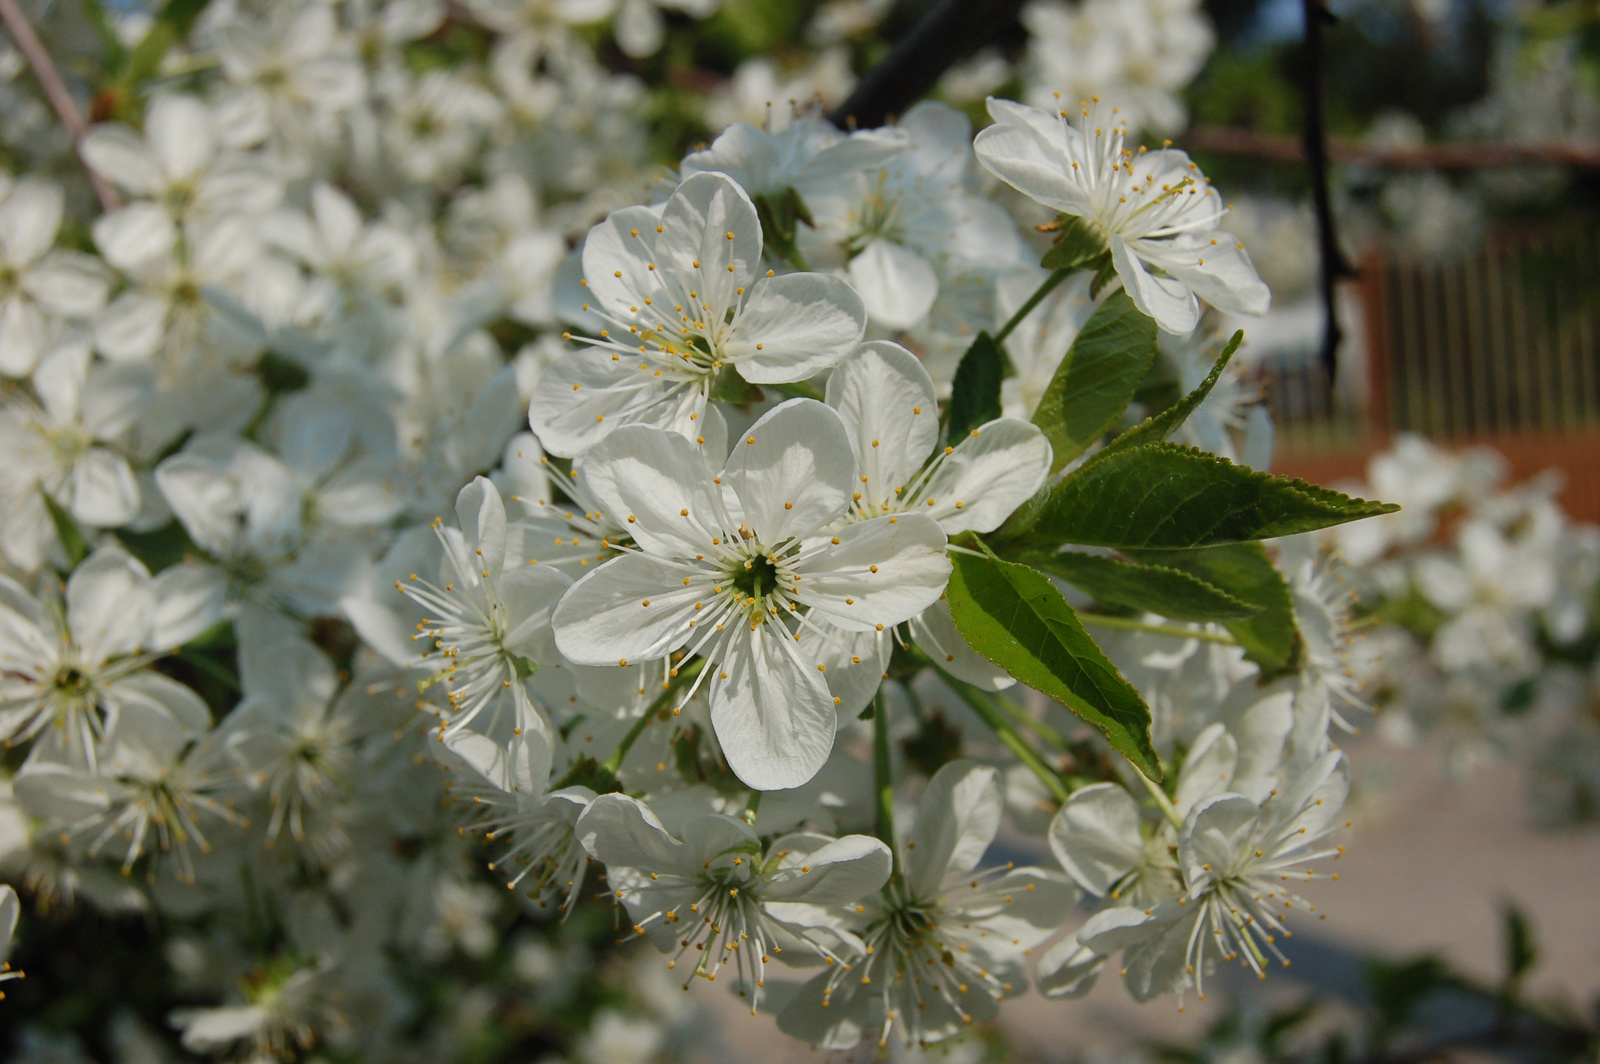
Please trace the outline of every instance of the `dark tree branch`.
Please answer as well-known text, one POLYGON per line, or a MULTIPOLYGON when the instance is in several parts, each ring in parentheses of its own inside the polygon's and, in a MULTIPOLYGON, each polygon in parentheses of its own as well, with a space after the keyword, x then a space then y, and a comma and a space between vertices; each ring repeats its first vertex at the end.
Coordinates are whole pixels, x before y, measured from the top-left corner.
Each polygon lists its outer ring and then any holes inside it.
POLYGON ((1336 289, 1339 279, 1355 275, 1354 271, 1342 254, 1335 231, 1327 178, 1327 142, 1325 124, 1323 72, 1324 61, 1322 35, 1324 25, 1335 21, 1322 0, 1301 0, 1305 22, 1304 149, 1311 182, 1320 251, 1320 283, 1325 312, 1325 322, 1321 362, 1330 384, 1334 381, 1337 368, 1337 355, 1342 336, 1337 314, 1336 289))
POLYGON ((841 128, 880 126, 904 111, 933 88, 946 70, 978 49, 999 30, 1017 17, 1024 0, 942 0, 896 45, 888 56, 864 76, 852 94, 828 119, 841 128))

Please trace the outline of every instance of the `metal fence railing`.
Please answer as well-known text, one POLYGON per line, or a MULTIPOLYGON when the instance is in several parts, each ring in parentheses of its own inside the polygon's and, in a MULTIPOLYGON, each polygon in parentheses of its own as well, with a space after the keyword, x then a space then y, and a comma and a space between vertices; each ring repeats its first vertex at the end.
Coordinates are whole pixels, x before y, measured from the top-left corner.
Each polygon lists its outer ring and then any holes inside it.
POLYGON ((1285 469, 1321 481, 1360 473, 1368 456, 1401 431, 1418 432, 1444 444, 1489 443, 1504 453, 1517 476, 1556 466, 1566 472, 1568 510, 1600 520, 1600 225, 1551 232, 1523 232, 1495 236, 1470 253, 1445 260, 1414 257, 1397 248, 1367 257, 1359 281, 1367 351, 1365 388, 1335 388, 1317 365, 1299 359, 1284 365, 1263 364, 1259 370, 1277 429, 1278 451, 1285 469))
POLYGON ((1374 400, 1388 400, 1388 409, 1371 412, 1394 429, 1416 431, 1440 439, 1572 430, 1600 424, 1600 247, 1600 233, 1587 229, 1496 239, 1471 254, 1440 262, 1392 257, 1383 265, 1368 306, 1378 313, 1374 372, 1384 372, 1387 388, 1373 388, 1374 400))

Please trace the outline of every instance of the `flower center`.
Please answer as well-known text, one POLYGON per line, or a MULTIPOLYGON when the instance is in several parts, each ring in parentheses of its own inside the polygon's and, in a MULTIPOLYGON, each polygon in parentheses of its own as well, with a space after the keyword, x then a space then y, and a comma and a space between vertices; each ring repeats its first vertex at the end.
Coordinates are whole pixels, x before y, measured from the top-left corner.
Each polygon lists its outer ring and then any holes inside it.
POLYGON ((744 560, 742 565, 736 565, 730 568, 729 579, 732 586, 746 598, 759 599, 765 595, 771 595, 778 585, 779 574, 778 569, 771 558, 764 554, 757 554, 744 560))
POLYGON ((88 674, 76 665, 68 664, 61 667, 57 672, 53 682, 55 690, 61 697, 75 700, 83 698, 90 690, 91 680, 88 674))

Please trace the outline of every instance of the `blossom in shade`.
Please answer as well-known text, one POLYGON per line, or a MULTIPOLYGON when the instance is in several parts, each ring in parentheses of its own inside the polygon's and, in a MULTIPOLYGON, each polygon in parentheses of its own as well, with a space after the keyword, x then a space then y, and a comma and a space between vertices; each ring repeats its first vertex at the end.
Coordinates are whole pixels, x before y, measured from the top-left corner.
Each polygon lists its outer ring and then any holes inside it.
POLYGON ((850 835, 835 839, 813 834, 783 835, 764 848, 754 829, 741 819, 717 813, 687 817, 676 838, 641 800, 611 793, 594 799, 575 827, 588 851, 607 865, 607 881, 632 918, 635 933, 645 935, 672 958, 668 966, 675 969, 687 956, 693 961, 689 976, 713 980, 730 964, 754 1015, 769 962, 815 964, 819 958, 842 969, 855 951, 854 939, 833 929, 828 910, 854 904, 879 890, 890 875, 891 855, 886 844, 870 836, 850 835))

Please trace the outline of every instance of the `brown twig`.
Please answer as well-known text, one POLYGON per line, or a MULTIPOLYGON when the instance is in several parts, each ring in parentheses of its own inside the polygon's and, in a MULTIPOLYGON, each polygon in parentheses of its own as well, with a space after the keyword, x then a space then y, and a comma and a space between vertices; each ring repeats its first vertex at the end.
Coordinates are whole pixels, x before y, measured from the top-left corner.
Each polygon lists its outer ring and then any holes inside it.
POLYGON ((0 20, 30 66, 49 103, 70 135, 74 146, 85 166, 91 184, 104 211, 111 212, 121 207, 120 198, 107 180, 96 172, 81 155, 81 143, 87 128, 84 118, 52 59, 15 0, 0 0, 0 20))
MULTIPOLYGON (((1390 169, 1423 169, 1448 170, 1543 165, 1583 169, 1600 169, 1600 150, 1564 144, 1516 144, 1474 141, 1448 142, 1401 148, 1375 148, 1352 139, 1331 137, 1327 139, 1327 154, 1330 161, 1390 169)), ((1299 165, 1307 160, 1302 137, 1265 134, 1245 129, 1201 125, 1192 128, 1183 135, 1183 147, 1192 150, 1251 157, 1299 165)))

